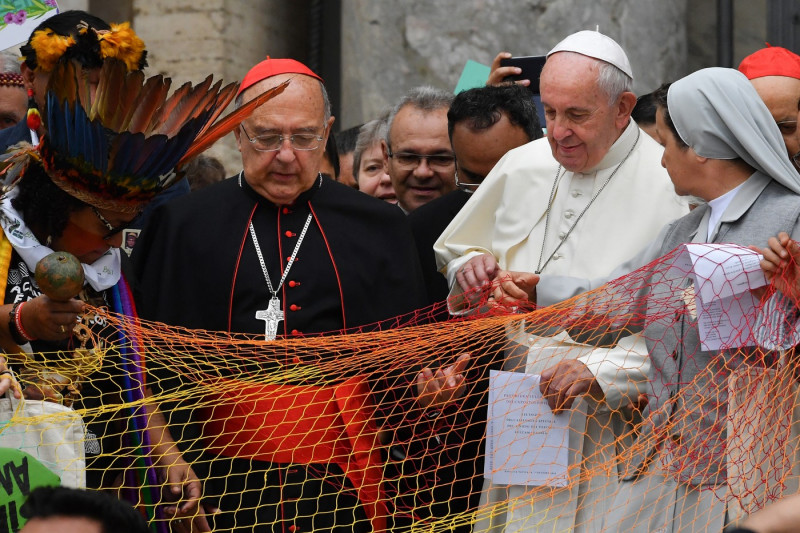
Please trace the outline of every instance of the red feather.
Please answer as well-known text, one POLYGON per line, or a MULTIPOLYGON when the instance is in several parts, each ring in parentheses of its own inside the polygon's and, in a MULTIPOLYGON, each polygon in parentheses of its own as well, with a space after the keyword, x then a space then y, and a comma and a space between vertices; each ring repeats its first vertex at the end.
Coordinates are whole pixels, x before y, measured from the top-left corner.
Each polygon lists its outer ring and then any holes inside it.
POLYGON ((243 120, 251 114, 253 110, 284 91, 290 82, 290 79, 281 84, 266 91, 257 97, 243 105, 218 121, 206 131, 198 136, 176 166, 176 169, 180 169, 184 164, 200 153, 207 149, 218 140, 235 129, 243 120))
POLYGON ((130 107, 134 110, 129 122, 129 130, 135 133, 140 132, 150 135, 152 130, 152 126, 160 117, 159 111, 169 91, 171 83, 171 79, 159 75, 147 79, 142 89, 135 100, 131 103, 130 107))
POLYGON ((198 134, 198 138, 204 134, 214 123, 217 119, 225 110, 234 98, 238 89, 238 83, 231 83, 220 90, 213 111, 204 127, 198 134))

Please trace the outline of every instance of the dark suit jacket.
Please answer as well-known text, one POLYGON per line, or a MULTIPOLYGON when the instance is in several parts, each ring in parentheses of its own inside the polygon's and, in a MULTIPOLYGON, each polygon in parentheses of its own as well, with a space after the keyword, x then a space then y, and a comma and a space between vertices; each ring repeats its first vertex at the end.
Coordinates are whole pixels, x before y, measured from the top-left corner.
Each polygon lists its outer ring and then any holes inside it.
MULTIPOLYGON (((457 189, 416 209, 408 216, 417 246, 420 261, 423 271, 428 299, 427 304, 432 305, 446 300, 449 291, 445 277, 438 271, 432 246, 472 195, 457 189)), ((448 317, 445 307, 443 312, 438 312, 436 318, 445 321, 448 317)))

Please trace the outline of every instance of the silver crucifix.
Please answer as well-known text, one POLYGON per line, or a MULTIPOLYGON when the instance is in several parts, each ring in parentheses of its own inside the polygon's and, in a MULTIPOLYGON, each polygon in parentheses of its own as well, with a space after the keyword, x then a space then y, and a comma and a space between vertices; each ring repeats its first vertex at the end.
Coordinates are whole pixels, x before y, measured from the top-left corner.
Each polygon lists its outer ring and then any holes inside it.
POLYGON ((265 310, 258 310, 255 315, 256 319, 265 321, 265 340, 270 341, 275 340, 277 335, 278 323, 284 319, 283 312, 280 307, 280 302, 278 298, 273 296, 269 302, 268 308, 265 310))

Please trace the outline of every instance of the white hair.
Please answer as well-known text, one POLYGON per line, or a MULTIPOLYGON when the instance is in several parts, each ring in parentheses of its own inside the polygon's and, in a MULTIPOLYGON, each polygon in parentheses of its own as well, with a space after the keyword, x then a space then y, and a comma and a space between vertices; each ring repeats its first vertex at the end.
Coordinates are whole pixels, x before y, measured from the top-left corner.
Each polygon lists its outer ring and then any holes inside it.
POLYGON ((613 106, 619 97, 625 92, 632 92, 633 84, 632 78, 615 66, 602 60, 598 60, 599 75, 597 81, 597 86, 609 96, 609 105, 613 106))
POLYGON ((13 73, 20 74, 20 55, 9 49, 0 52, 0 73, 13 73))

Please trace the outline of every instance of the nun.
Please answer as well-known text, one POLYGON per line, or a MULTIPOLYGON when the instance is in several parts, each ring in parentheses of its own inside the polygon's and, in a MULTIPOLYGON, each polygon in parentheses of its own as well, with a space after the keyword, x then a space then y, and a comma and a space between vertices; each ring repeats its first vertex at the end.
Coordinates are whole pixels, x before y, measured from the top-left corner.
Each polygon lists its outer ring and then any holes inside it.
MULTIPOLYGON (((650 277, 648 313, 645 335, 652 367, 650 400, 643 413, 645 420, 632 454, 625 459, 623 480, 604 524, 605 531, 718 532, 742 513, 738 507, 737 482, 729 469, 742 467, 733 457, 730 417, 736 414, 729 388, 731 375, 748 368, 767 376, 771 357, 755 358, 756 348, 704 349, 695 313, 687 309, 694 301, 685 297, 691 286, 661 274, 650 277), (663 309, 666 294, 677 313, 653 313, 653 302, 663 309)), ((731 243, 747 246, 762 246, 772 237, 782 232, 796 239, 800 238, 800 177, 789 159, 780 131, 765 104, 743 74, 731 69, 708 67, 657 91, 656 129, 664 149, 662 160, 679 195, 694 195, 708 202, 663 229, 656 243, 637 259, 639 266, 665 255, 683 243, 731 243)))

